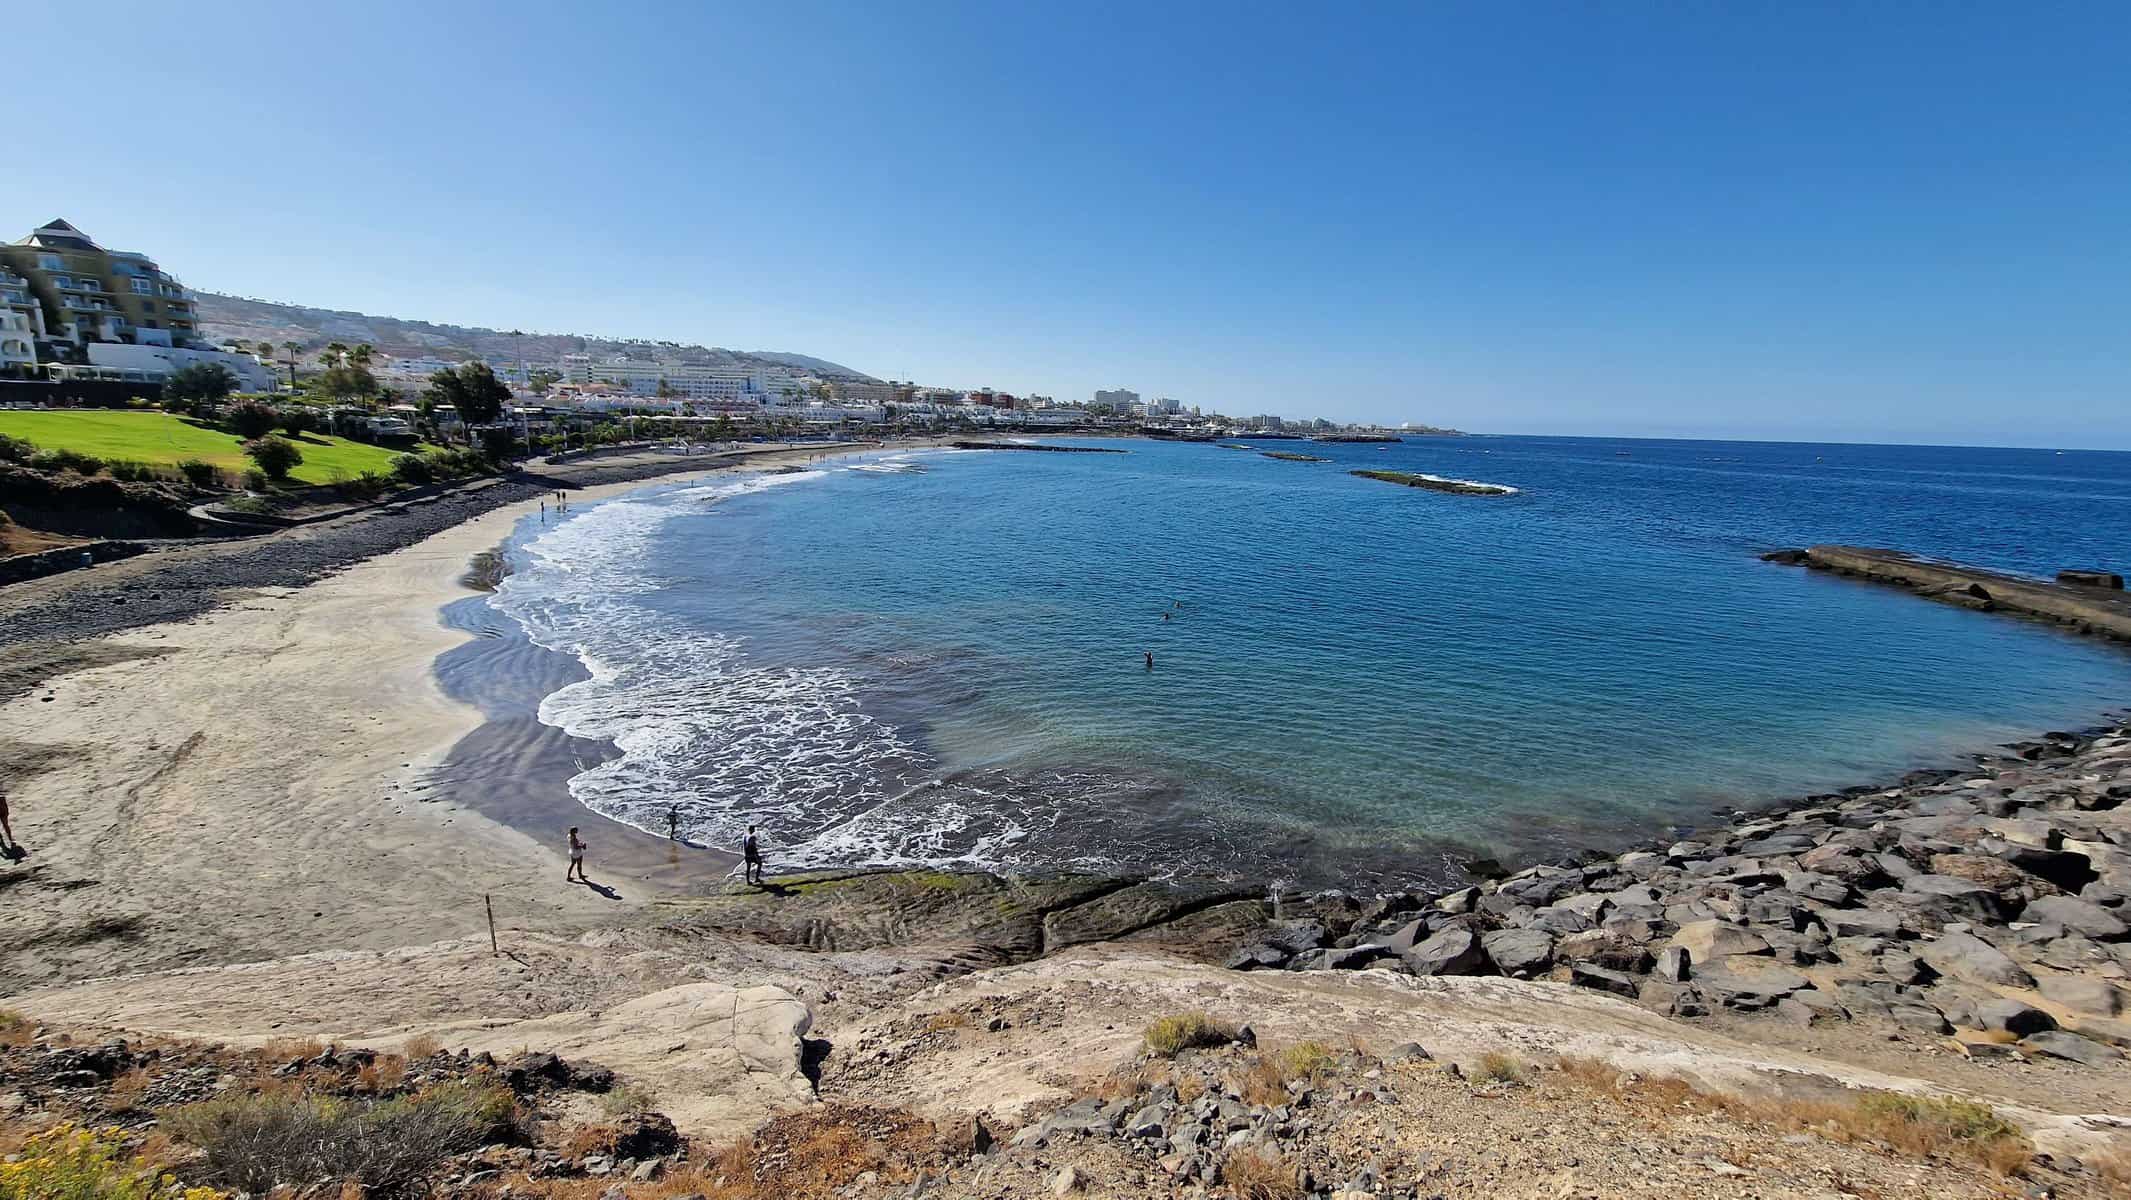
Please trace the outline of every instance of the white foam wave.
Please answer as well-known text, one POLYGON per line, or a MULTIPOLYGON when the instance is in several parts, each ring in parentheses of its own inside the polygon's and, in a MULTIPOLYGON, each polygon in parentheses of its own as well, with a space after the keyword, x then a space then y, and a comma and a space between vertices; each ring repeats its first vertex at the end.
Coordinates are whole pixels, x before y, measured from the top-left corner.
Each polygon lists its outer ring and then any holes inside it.
POLYGON ((1083 787, 1071 801, 1032 802, 970 783, 931 779, 938 767, 904 733, 867 711, 858 678, 830 667, 764 665, 750 660, 745 639, 710 631, 649 601, 664 587, 658 569, 663 528, 677 516, 704 511, 735 495, 827 476, 814 472, 745 476, 627 496, 589 506, 522 543, 520 567, 491 599, 541 646, 577 657, 590 676, 544 698, 538 718, 577 737, 611 742, 619 755, 572 778, 571 794, 593 812, 663 835, 673 809, 687 837, 710 844, 734 846, 749 823, 762 826, 781 866, 861 863, 998 865, 1023 843, 1101 789, 1083 787))

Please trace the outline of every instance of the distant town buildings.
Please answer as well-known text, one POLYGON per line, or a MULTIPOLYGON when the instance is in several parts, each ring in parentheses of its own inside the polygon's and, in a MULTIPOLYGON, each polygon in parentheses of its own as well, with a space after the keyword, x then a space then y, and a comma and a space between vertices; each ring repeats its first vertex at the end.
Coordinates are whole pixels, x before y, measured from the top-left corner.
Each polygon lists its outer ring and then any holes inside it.
POLYGON ((1095 390, 1094 395, 1094 403, 1099 406, 1107 406, 1120 413, 1127 412, 1142 402, 1138 393, 1127 389, 1095 390))
POLYGON ((604 384, 637 396, 720 403, 734 407, 761 408, 772 402, 772 394, 765 372, 673 360, 657 361, 619 357, 595 361, 588 355, 565 355, 559 369, 564 382, 577 385, 604 384))

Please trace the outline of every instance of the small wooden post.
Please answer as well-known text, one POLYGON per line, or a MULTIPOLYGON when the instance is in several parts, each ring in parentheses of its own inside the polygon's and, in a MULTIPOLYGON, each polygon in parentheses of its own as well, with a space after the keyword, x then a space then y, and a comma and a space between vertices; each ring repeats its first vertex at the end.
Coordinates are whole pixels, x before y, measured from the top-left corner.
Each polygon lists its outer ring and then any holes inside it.
POLYGON ((489 894, 484 894, 484 905, 486 910, 492 949, 492 954, 501 954, 498 946, 494 918, 492 900, 489 894))

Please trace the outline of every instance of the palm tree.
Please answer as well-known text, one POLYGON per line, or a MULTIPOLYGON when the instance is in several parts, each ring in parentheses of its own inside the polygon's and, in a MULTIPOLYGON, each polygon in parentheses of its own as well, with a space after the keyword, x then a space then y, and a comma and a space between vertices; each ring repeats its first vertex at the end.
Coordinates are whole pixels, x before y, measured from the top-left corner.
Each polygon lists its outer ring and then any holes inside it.
POLYGON ((286 355, 290 379, 290 385, 293 390, 296 386, 297 376, 297 358, 302 348, 296 341, 283 342, 283 349, 286 355))
POLYGON ((329 342, 324 351, 323 357, 327 365, 334 365, 344 361, 349 353, 349 349, 345 344, 338 341, 329 342))
POLYGON ((373 359, 374 349, 372 344, 366 342, 357 345, 349 354, 350 359, 354 365, 361 367, 368 367, 373 359))

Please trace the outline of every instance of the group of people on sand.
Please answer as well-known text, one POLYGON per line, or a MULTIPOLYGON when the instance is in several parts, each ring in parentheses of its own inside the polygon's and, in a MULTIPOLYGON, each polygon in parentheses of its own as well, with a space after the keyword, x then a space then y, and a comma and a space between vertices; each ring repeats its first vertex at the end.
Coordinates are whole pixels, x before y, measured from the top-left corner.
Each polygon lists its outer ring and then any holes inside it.
MULTIPOLYGON (((750 823, 742 843, 743 875, 745 882, 760 886, 763 881, 763 863, 755 826, 750 823)), ((579 827, 573 826, 568 829, 567 840, 569 864, 566 869, 565 882, 591 883, 584 870, 586 843, 581 839, 579 827)), ((669 808, 669 839, 678 842, 678 808, 669 808)), ((5 799, 0 799, 0 824, 5 822, 5 799)))

